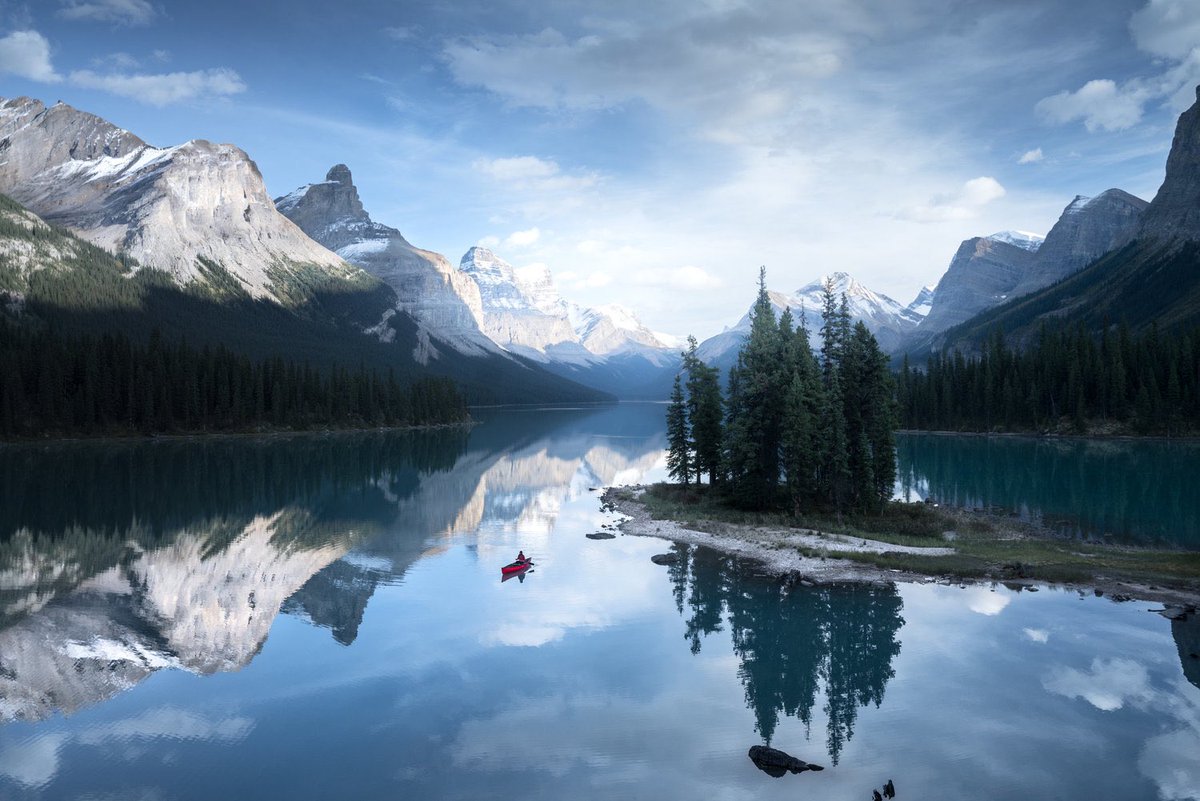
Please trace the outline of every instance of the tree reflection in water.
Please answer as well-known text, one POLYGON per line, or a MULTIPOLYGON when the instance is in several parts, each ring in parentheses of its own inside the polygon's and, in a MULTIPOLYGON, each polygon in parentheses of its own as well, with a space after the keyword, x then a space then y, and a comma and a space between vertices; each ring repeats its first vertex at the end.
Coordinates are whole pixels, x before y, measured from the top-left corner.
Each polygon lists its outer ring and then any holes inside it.
POLYGON ((901 649, 897 635, 903 623, 901 599, 894 585, 843 584, 814 587, 793 586, 761 575, 748 563, 702 548, 675 543, 673 550, 681 558, 668 568, 677 608, 685 620, 685 637, 693 653, 699 653, 705 637, 729 627, 747 703, 756 717, 756 729, 770 745, 781 715, 793 716, 809 727, 818 696, 823 691, 827 724, 827 749, 836 766, 843 748, 853 735, 859 706, 881 705, 888 680, 894 676, 892 662, 901 649))

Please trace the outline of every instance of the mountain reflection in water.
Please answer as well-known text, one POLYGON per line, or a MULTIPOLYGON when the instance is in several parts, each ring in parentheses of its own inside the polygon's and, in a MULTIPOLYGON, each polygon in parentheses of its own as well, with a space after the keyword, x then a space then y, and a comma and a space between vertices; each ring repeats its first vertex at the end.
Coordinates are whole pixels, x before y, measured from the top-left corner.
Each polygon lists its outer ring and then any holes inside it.
POLYGON ((203 674, 242 669, 259 653, 280 610, 330 630, 337 643, 353 644, 367 605, 378 584, 398 582, 415 561, 448 537, 492 526, 513 526, 533 532, 550 530, 560 502, 630 472, 639 475, 660 459, 663 442, 657 412, 631 431, 626 419, 597 445, 607 410, 601 408, 509 416, 504 424, 455 430, 149 442, 113 442, 7 447, 0 454, 0 633, 0 722, 43 719, 56 712, 71 713, 133 687, 161 668, 177 668, 203 674))
POLYGON ((834 765, 853 734, 859 706, 881 705, 888 680, 895 676, 891 664, 900 651, 898 632, 905 622, 901 615, 902 601, 894 585, 848 584, 805 587, 764 577, 749 564, 707 549, 678 544, 672 547, 680 559, 668 568, 679 613, 686 616, 684 637, 695 654, 701 652, 703 637, 721 631, 728 625, 748 708, 754 713, 758 733, 770 744, 781 715, 796 717, 808 728, 819 693, 824 695, 827 724, 826 746, 834 765))

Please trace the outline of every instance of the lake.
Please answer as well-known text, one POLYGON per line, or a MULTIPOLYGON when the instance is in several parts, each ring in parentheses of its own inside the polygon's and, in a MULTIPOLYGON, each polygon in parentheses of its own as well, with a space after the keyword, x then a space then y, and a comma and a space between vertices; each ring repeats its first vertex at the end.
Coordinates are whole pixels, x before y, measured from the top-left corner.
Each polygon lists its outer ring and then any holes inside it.
POLYGON ((898 479, 896 496, 908 500, 930 499, 967 508, 996 508, 1039 523, 1064 536, 1103 541, 1200 549, 1200 494, 1196 483, 1200 475, 1200 441, 1193 440, 1052 438, 904 433, 897 436, 898 479))
MULTIPOLYGON (((587 539, 615 521, 599 509, 597 487, 663 478, 663 405, 630 404, 617 407, 480 411, 481 425, 464 431, 0 447, 0 796, 5 799, 646 799, 867 799, 891 777, 899 798, 1200 799, 1200 621, 1169 622, 1140 602, 1119 603, 1074 592, 919 584, 788 587, 745 563, 707 551, 643 538, 587 539), (764 742, 826 767, 823 772, 772 778, 747 759, 747 748, 764 742), (502 582, 499 570, 521 548, 537 562, 524 576, 502 582), (673 547, 681 560, 662 568, 648 558, 673 547)), ((912 486, 944 498, 1106 522, 1051 494, 1029 494, 1036 482, 1020 474, 1003 483, 1001 465, 1024 471, 1023 459, 944 462, 950 444, 903 438, 900 458, 912 486)), ((1081 449, 1052 469, 1106 475, 1107 450, 1081 449)), ((1162 536, 1130 512, 1115 536, 1162 536)))

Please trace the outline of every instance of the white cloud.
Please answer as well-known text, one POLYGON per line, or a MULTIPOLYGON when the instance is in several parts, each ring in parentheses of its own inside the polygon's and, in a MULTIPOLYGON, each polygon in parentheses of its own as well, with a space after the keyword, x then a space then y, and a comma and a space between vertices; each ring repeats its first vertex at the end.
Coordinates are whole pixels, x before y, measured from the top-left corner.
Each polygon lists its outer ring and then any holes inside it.
POLYGON ((1017 163, 1022 165, 1036 163, 1041 161, 1045 158, 1042 150, 1040 147, 1027 151, 1021 155, 1017 163))
POLYGON ((490 235, 479 238, 477 244, 478 246, 490 249, 495 248, 500 245, 501 241, 498 237, 490 235))
POLYGON ((704 269, 694 265, 686 265, 675 268, 661 269, 639 269, 631 275, 632 282, 639 285, 660 287, 677 290, 690 291, 718 288, 724 285, 721 279, 704 269))
POLYGON ((540 237, 541 233, 539 228, 535 226, 529 229, 516 231, 509 235, 504 241, 504 246, 516 248, 527 247, 537 242, 540 237))
POLYGON ((981 208, 992 202, 1006 196, 1006 190, 995 178, 988 176, 981 176, 965 182, 957 192, 935 196, 927 203, 909 207, 897 214, 898 218, 922 223, 972 219, 978 216, 981 208))
POLYGON ((69 20, 107 22, 115 24, 136 26, 149 24, 158 14, 154 6, 147 0, 68 0, 59 11, 58 16, 69 20))
POLYGON ((52 65, 49 42, 40 33, 30 30, 13 32, 0 39, 0 74, 8 74, 43 82, 57 82, 63 79, 56 73, 52 65))
POLYGON ((172 706, 166 706, 147 710, 138 715, 105 726, 84 730, 78 737, 78 742, 87 745, 106 745, 115 740, 170 738, 180 740, 196 740, 215 741, 227 744, 235 743, 245 738, 254 727, 254 720, 241 716, 215 718, 172 706))
POLYGON ((157 74, 102 74, 89 70, 80 70, 70 73, 70 81, 74 84, 85 88, 98 89, 156 106, 162 106, 205 98, 224 97, 243 92, 247 87, 235 71, 224 67, 206 70, 157 74))
POLYGON ((1012 595, 1007 592, 1000 592, 983 586, 975 585, 962 591, 961 597, 967 601, 968 608, 973 612, 987 616, 995 616, 1001 613, 1012 601, 1012 595))
POLYGON ((497 182, 508 184, 515 188, 532 189, 539 192, 570 192, 586 189, 598 183, 599 176, 592 172, 580 172, 576 174, 565 174, 556 161, 532 156, 518 156, 489 159, 477 159, 471 166, 478 172, 497 182))
POLYGON ((140 62, 137 58, 126 52, 116 52, 103 56, 92 59, 92 64, 98 67, 109 68, 120 70, 129 70, 134 69, 140 66, 140 62))
POLYGON ((1148 104, 1164 103, 1177 113, 1190 106, 1196 100, 1192 90, 1200 80, 1200 0, 1150 0, 1145 6, 1130 16, 1129 27, 1134 42, 1140 50, 1155 57, 1165 69, 1158 74, 1129 80, 1119 85, 1111 79, 1091 80, 1074 92, 1064 91, 1040 100, 1035 108, 1048 121, 1058 123, 1083 121, 1088 131, 1118 131, 1127 129, 1139 123, 1148 104))
POLYGON ((50 733, 43 736, 38 736, 5 748, 0 754, 0 775, 4 775, 29 788, 38 788, 48 783, 56 776, 59 765, 59 752, 68 738, 63 733, 50 733))
POLYGON ((1090 671, 1083 671, 1073 668, 1062 667, 1054 669, 1043 681, 1043 686, 1049 691, 1071 698, 1081 698, 1102 711, 1114 711, 1126 705, 1144 706, 1155 696, 1149 684, 1149 675, 1145 666, 1132 660, 1123 658, 1103 659, 1098 658, 1092 661, 1090 671))
POLYGON ((1050 122, 1063 123, 1082 120, 1088 131, 1106 130, 1111 131, 1124 130, 1138 123, 1142 117, 1144 103, 1151 98, 1151 93, 1133 81, 1119 88, 1114 81, 1107 79, 1096 79, 1088 82, 1074 92, 1065 91, 1042 99, 1036 106, 1037 112, 1050 122))
POLYGON ((1149 0, 1146 6, 1135 12, 1131 17, 1129 26, 1135 42, 1141 50, 1158 56, 1181 60, 1187 58, 1200 44, 1200 2, 1196 0, 1149 0))
POLYGON ((1025 628, 1023 630, 1024 635, 1031 641, 1039 643, 1044 643, 1048 642, 1049 636, 1049 632, 1043 629, 1025 628))

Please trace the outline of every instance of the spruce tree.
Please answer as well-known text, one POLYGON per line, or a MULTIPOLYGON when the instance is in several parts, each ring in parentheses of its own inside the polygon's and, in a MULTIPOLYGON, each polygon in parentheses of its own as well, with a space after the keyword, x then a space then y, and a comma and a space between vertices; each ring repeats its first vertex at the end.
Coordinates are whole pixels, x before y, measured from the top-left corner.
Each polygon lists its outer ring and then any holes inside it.
POLYGON ((689 433, 687 421, 687 411, 680 376, 676 374, 667 411, 667 433, 668 445, 667 466, 670 477, 685 485, 689 484, 692 470, 689 433))

